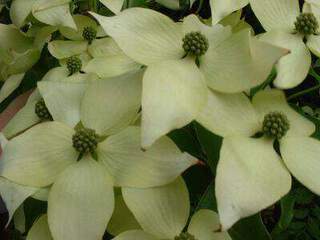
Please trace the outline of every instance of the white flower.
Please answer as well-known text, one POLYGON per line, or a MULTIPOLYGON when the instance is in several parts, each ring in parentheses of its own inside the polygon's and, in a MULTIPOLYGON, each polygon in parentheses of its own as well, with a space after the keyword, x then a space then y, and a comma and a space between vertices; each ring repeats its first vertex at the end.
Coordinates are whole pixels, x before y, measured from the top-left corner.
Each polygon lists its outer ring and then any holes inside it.
MULTIPOLYGON (((6 138, 10 139, 26 130, 27 129, 41 122, 41 119, 36 115, 35 110, 35 106, 42 98, 42 97, 38 89, 35 89, 33 93, 29 96, 28 100, 24 106, 20 109, 2 130, 2 131, 6 138)), ((45 76, 40 80, 44 82, 47 81, 56 81, 61 82, 59 81, 70 82, 86 82, 86 83, 94 81, 98 79, 98 76, 95 74, 82 74, 78 73, 68 77, 69 74, 66 68, 62 67, 58 67, 52 69, 47 72, 45 76)))
POLYGON ((320 194, 320 183, 318 175, 320 170, 320 163, 318 159, 320 148, 320 142, 310 136, 315 130, 314 124, 306 119, 289 107, 287 103, 283 92, 277 90, 261 91, 254 96, 251 104, 248 98, 241 94, 227 95, 216 93, 211 94, 206 108, 197 120, 208 129, 224 137, 217 169, 216 182, 216 196, 223 229, 228 229, 241 218, 254 214, 276 202, 291 189, 291 178, 290 173, 313 192, 320 194), (280 155, 273 148, 274 138, 278 138, 280 155), (259 138, 255 135, 260 132, 265 133, 259 138), (266 118, 269 113, 273 113, 273 118, 266 118))
POLYGON ((152 10, 140 8, 133 8, 122 11, 115 17, 106 17, 91 13, 101 24, 106 33, 110 35, 127 55, 137 62, 148 66, 143 79, 142 114, 142 147, 149 147, 157 139, 172 130, 183 126, 195 119, 207 101, 207 86, 213 89, 224 92, 239 92, 250 88, 263 82, 267 77, 273 65, 287 51, 256 40, 247 29, 232 35, 230 28, 217 25, 210 27, 201 23, 195 15, 191 15, 184 19, 184 23, 176 23, 164 15, 152 10), (194 42, 189 38, 197 38, 196 45, 187 47, 194 42), (197 59, 199 67, 194 63, 197 59))
MULTIPOLYGON (((5 204, 5 211, 8 211, 8 219, 6 227, 8 226, 10 222, 17 210, 23 203, 28 197, 33 197, 42 189, 17 184, 6 179, 2 177, 0 177, 0 194, 2 199, 5 204)), ((4 148, 8 141, 3 135, 4 134, 0 134, 1 152, 4 148)), ((1 207, 0 209, 0 214, 1 212, 1 207)))
POLYGON ((45 0, 13 0, 12 4, 10 8, 10 16, 13 23, 19 28, 23 26, 26 20, 30 13, 38 20, 44 23, 55 26, 65 26, 70 27, 76 29, 76 26, 71 15, 70 10, 69 4, 72 0, 53 0, 49 1, 45 0))
POLYGON ((213 211, 208 209, 202 209, 197 211, 192 217, 188 227, 184 233, 184 230, 187 224, 190 212, 190 203, 188 190, 182 178, 178 179, 167 185, 159 187, 144 189, 122 188, 122 193, 123 199, 128 207, 127 211, 123 208, 121 214, 117 215, 117 219, 112 219, 118 222, 123 219, 131 218, 128 209, 130 210, 137 221, 135 230, 132 224, 124 223, 126 225, 119 225, 117 229, 126 230, 120 233, 114 240, 129 240, 133 239, 152 240, 168 239, 173 240, 179 239, 186 240, 232 240, 227 232, 220 232, 220 225, 217 214, 213 211))
POLYGON ((125 55, 122 51, 110 37, 106 38, 94 39, 97 37, 101 37, 105 35, 100 26, 98 27, 95 21, 87 16, 75 15, 73 17, 77 27, 77 30, 66 27, 60 27, 60 31, 63 36, 69 40, 57 40, 51 41, 48 45, 48 49, 52 56, 59 59, 61 65, 68 67, 68 59, 75 56, 81 60, 81 71, 88 73, 96 73, 100 78, 115 77, 130 71, 139 69, 141 66, 125 55), (93 39, 86 39, 83 34, 89 30, 94 32, 93 39))
POLYGON ((116 14, 118 14, 121 10, 125 1, 126 0, 99 0, 99 1, 113 12, 116 14))
POLYGON ((226 17, 233 12, 243 8, 244 7, 249 3, 249 0, 210 0, 210 4, 212 16, 212 24, 216 24, 217 23, 221 20, 226 17))
POLYGON ((43 46, 41 42, 44 40, 41 37, 35 38, 25 36, 22 32, 13 25, 0 24, 0 56, 1 54, 0 63, 0 81, 6 81, 0 91, 0 102, 7 98, 19 85, 23 79, 26 71, 27 71, 39 60, 41 51, 43 46))
POLYGON ((91 83, 58 81, 43 81, 38 84, 39 90, 54 120, 42 123, 35 126, 9 141, 4 150, 0 162, 0 175, 14 182, 33 187, 46 187, 53 184, 49 192, 48 205, 48 219, 51 232, 54 240, 77 239, 101 239, 114 208, 114 199, 113 186, 126 187, 148 187, 162 185, 172 181, 191 165, 196 164, 197 160, 187 154, 183 154, 170 139, 166 138, 159 139, 148 151, 144 152, 140 149, 140 129, 136 126, 129 126, 136 118, 140 107, 141 91, 141 72, 135 72, 130 74, 91 83), (93 136, 93 130, 98 134, 93 136))
MULTIPOLYGON (((310 51, 317 56, 320 57, 320 37, 319 35, 320 13, 318 5, 313 2, 315 1, 309 1, 304 4, 303 13, 300 12, 299 4, 299 0, 250 0, 251 7, 262 25, 267 32, 261 35, 261 39, 272 44, 290 49, 291 53, 280 60, 277 65, 277 76, 273 83, 279 88, 285 89, 294 87, 300 84, 307 76, 311 63, 311 56, 310 51), (295 25, 296 23, 300 24, 301 20, 296 19, 306 13, 312 13, 314 17, 307 16, 310 20, 312 18, 311 24, 318 24, 318 27, 309 34, 304 34, 298 31, 298 33, 295 25), (306 43, 303 42, 305 38, 306 43)), ((310 21, 308 26, 306 30, 310 29, 310 21)))

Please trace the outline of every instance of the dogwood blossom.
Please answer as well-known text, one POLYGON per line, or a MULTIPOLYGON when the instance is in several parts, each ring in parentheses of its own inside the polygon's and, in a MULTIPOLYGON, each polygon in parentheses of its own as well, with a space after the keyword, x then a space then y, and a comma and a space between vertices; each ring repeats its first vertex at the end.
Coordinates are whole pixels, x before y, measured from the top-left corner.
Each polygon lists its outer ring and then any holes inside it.
POLYGON ((143 79, 142 114, 142 147, 149 147, 157 139, 172 130, 183 126, 195 119, 207 101, 207 86, 213 89, 224 92, 239 92, 250 88, 263 82, 267 77, 274 63, 282 56, 286 54, 286 50, 261 42, 252 37, 249 30, 244 30, 232 35, 230 28, 217 25, 211 27, 203 24, 194 14, 185 18, 183 23, 176 23, 164 15, 152 10, 140 8, 132 8, 123 11, 114 17, 106 17, 91 13, 101 24, 106 33, 110 35, 127 55, 137 62, 148 66, 143 79), (198 67, 194 61, 198 62, 198 67))
POLYGON ((63 36, 70 40, 56 40, 49 42, 48 49, 52 56, 60 60, 60 64, 67 67, 72 74, 81 70, 82 71, 88 73, 95 73, 101 78, 118 76, 135 69, 139 69, 140 65, 135 62, 123 53, 111 38, 104 38, 96 39, 96 37, 105 35, 99 31, 99 28, 94 20, 86 16, 76 15, 73 17, 77 27, 77 31, 67 27, 60 27, 60 31, 63 36), (73 63, 76 59, 80 62, 73 63), (109 67, 100 67, 105 65, 109 67), (74 58, 75 60, 68 62, 74 58))
POLYGON ((142 72, 135 72, 128 75, 102 81, 96 81, 91 84, 80 82, 67 82, 45 81, 38 84, 39 90, 54 121, 50 121, 39 124, 11 140, 4 149, 0 163, 0 175, 14 182, 33 187, 46 187, 53 184, 49 192, 48 205, 48 220, 53 239, 100 239, 112 214, 114 206, 113 186, 140 187, 148 187, 162 185, 170 182, 191 165, 196 164, 197 160, 187 154, 181 153, 172 141, 165 137, 161 139, 151 148, 144 153, 140 148, 140 129, 136 126, 129 126, 132 121, 136 119, 137 113, 140 106, 141 84, 142 72), (96 219, 90 223, 86 220, 92 218, 96 219))
POLYGON ((24 77, 26 71, 30 69, 40 58, 40 53, 43 46, 42 41, 44 40, 40 37, 36 39, 32 37, 25 36, 22 32, 13 25, 0 24, 0 52, 1 56, 0 63, 0 80, 5 82, 0 91, 0 102, 7 98, 19 85, 22 81, 24 77))
POLYGON ((311 56, 310 51, 317 56, 320 57, 320 36, 318 35, 319 31, 320 17, 319 12, 316 11, 316 5, 311 7, 310 3, 306 2, 301 13, 298 0, 250 0, 251 7, 262 25, 267 32, 261 35, 260 39, 278 46, 290 49, 291 53, 280 60, 276 66, 277 70, 277 76, 273 83, 279 88, 285 89, 292 88, 300 84, 306 77, 309 71, 311 64, 311 56))
POLYGON ((247 97, 241 94, 227 95, 216 93, 211 93, 208 105, 197 120, 208 129, 224 137, 217 169, 216 182, 216 196, 223 229, 228 229, 241 218, 254 214, 276 202, 291 189, 291 180, 290 173, 309 189, 318 194, 320 193, 320 182, 318 176, 320 165, 317 159, 320 147, 320 142, 310 136, 315 130, 313 123, 306 119, 289 107, 287 103, 283 92, 276 90, 267 90, 258 93, 253 98, 251 103, 247 97), (274 148, 275 138, 279 144, 279 154, 274 148))
POLYGON ((243 8, 244 7, 249 4, 249 0, 210 0, 210 4, 212 15, 212 24, 215 24, 222 20, 222 19, 226 17, 233 12, 243 8))
MULTIPOLYGON (((42 98, 41 94, 38 89, 35 89, 26 102, 22 109, 20 109, 2 130, 2 132, 6 138, 10 139, 42 121, 37 115, 35 111, 36 105, 42 98)), ((98 79, 98 76, 95 74, 82 74, 78 73, 68 77, 69 74, 66 68, 62 67, 58 67, 51 70, 40 80, 44 82, 47 81, 81 82, 89 83, 98 79)))
MULTIPOLYGON (((214 211, 207 209, 198 210, 192 217, 186 231, 184 231, 186 225, 189 217, 190 207, 189 195, 188 190, 182 178, 178 179, 167 185, 159 187, 143 189, 126 188, 122 188, 123 199, 141 227, 133 230, 125 231, 116 236, 113 240, 129 240, 133 239, 150 240, 170 239, 171 240, 190 240, 194 239, 201 240, 232 240, 227 232, 220 232, 220 226, 218 216, 214 211)), ((126 218, 127 214, 123 214, 122 218, 126 218)))
POLYGON ((72 0, 54 0, 50 1, 44 0, 27 0, 29 1, 21 0, 13 0, 10 9, 10 16, 13 23, 19 28, 23 26, 26 20, 30 13, 38 20, 49 25, 58 26, 65 26, 70 27, 76 29, 76 26, 71 15, 70 10, 69 4, 72 0))

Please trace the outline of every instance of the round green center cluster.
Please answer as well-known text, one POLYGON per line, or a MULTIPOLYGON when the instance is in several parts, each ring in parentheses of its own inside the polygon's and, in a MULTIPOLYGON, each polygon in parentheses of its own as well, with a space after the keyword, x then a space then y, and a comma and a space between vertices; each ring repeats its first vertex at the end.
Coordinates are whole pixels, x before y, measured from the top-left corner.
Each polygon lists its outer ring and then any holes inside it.
POLYGON ((52 120, 52 117, 47 107, 43 98, 39 100, 35 105, 35 114, 40 118, 38 119, 45 120, 52 120))
POLYGON ((78 130, 75 133, 72 138, 73 146, 78 152, 82 154, 89 153, 93 153, 97 147, 98 143, 98 136, 94 130, 86 128, 82 128, 78 130))
POLYGON ((96 29, 93 29, 95 28, 88 26, 90 27, 86 27, 83 29, 82 36, 83 38, 89 42, 90 45, 95 38, 96 40, 97 33, 96 29))
POLYGON ((69 72, 71 75, 80 71, 82 67, 82 62, 80 58, 76 56, 73 56, 68 58, 66 64, 67 64, 67 68, 69 72))
POLYGON ((185 233, 182 233, 178 236, 175 237, 174 240, 197 240, 194 236, 188 233, 184 232, 185 233))
POLYGON ((319 24, 314 14, 310 13, 303 13, 298 16, 295 23, 295 27, 296 31, 304 35, 306 35, 317 34, 319 26, 319 24))
POLYGON ((183 39, 183 48, 186 53, 189 54, 193 55, 198 57, 204 54, 205 54, 209 47, 208 39, 201 33, 197 31, 198 32, 191 32, 186 34, 183 39))
POLYGON ((267 114, 266 114, 264 118, 263 125, 263 132, 266 136, 278 139, 280 139, 284 136, 285 136, 290 126, 288 118, 283 113, 279 112, 271 112, 267 114))

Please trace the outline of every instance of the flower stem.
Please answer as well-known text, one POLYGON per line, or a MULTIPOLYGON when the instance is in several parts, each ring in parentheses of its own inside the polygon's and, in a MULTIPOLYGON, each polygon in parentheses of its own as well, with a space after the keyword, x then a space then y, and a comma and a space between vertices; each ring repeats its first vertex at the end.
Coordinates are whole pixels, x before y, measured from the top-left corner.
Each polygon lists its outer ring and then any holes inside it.
POLYGON ((313 77, 319 82, 320 82, 320 74, 319 76, 313 68, 311 68, 309 72, 309 74, 313 77))
POLYGON ((319 89, 320 88, 320 84, 319 84, 315 86, 305 90, 301 91, 297 93, 293 94, 287 98, 288 101, 298 97, 304 95, 308 93, 319 89))
POLYGON ((201 11, 204 1, 205 0, 199 0, 199 3, 198 8, 196 12, 197 14, 201 11))

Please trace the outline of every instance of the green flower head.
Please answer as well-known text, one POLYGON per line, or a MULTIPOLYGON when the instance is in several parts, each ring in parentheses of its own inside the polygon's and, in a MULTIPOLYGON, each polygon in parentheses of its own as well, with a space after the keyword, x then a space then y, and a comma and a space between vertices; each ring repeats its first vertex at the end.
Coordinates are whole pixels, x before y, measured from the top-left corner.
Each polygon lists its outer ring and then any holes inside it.
POLYGON ((73 146, 78 152, 82 154, 89 153, 93 153, 97 147, 98 143, 98 135, 97 135, 95 130, 86 128, 82 128, 78 130, 77 130, 75 134, 72 137, 73 146))
POLYGON ((67 68, 69 72, 71 75, 80 71, 82 67, 82 62, 80 58, 75 56, 71 56, 73 57, 68 58, 66 64, 67 62, 67 68))
MULTIPOLYGON (((38 89, 52 115, 54 121, 40 123, 10 140, 3 151, 0 163, 1 175, 13 182, 27 186, 39 188, 51 185, 48 201, 48 222, 53 239, 102 239, 114 209, 114 186, 120 187, 124 186, 134 189, 146 188, 163 185, 172 181, 190 166, 197 163, 197 159, 180 151, 177 147, 169 138, 165 137, 155 144, 150 151, 143 152, 140 145, 141 129, 130 124, 136 120, 141 105, 142 79, 142 70, 105 81, 94 81, 90 85, 84 82, 63 80, 59 81, 42 81, 38 83, 38 89), (96 219, 88 224, 87 218, 96 219), (81 209, 83 217, 79 218, 79 209, 81 209), (79 129, 79 122, 83 127, 79 129), (125 102, 122 96, 126 96, 125 102)), ((75 75, 73 79, 84 77, 75 75)))
POLYGON ((52 120, 52 117, 47 107, 43 98, 41 98, 35 105, 35 112, 38 117, 42 120, 52 120))
POLYGON ((319 24, 316 18, 313 13, 301 13, 297 18, 295 23, 295 27, 296 31, 304 35, 318 34, 317 33, 319 28, 319 24))
POLYGON ((90 45, 94 39, 96 39, 97 34, 97 30, 92 27, 85 27, 83 30, 82 34, 83 38, 89 42, 90 45))
POLYGON ((265 115, 263 123, 263 132, 266 136, 278 139, 280 139, 284 136, 285 136, 290 126, 289 121, 286 115, 281 112, 271 112, 265 115))
POLYGON ((189 54, 196 56, 200 56, 205 54, 207 51, 209 47, 209 43, 207 37, 200 32, 201 31, 197 31, 195 32, 191 32, 186 34, 183 39, 183 48, 186 53, 189 54))

